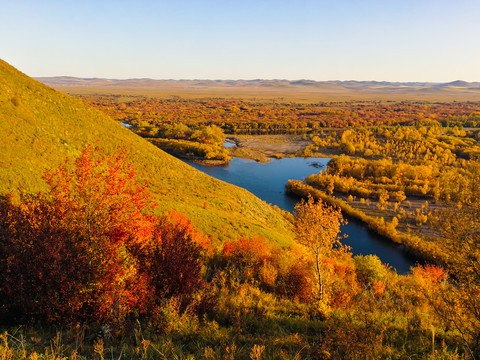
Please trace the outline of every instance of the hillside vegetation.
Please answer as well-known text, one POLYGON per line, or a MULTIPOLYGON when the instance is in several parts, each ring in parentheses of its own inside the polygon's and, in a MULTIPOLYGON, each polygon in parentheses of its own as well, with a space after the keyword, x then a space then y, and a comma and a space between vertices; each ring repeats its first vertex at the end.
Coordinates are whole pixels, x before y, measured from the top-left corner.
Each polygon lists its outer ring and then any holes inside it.
POLYGON ((159 205, 156 210, 159 214, 174 209, 187 215, 196 228, 223 241, 246 235, 263 235, 280 244, 288 244, 292 237, 288 223, 280 213, 246 191, 212 178, 194 169, 164 152, 103 114, 80 101, 41 84, 0 60, 0 131, 4 137, 0 147, 0 194, 18 191, 20 185, 30 192, 44 191, 48 188, 42 178, 45 169, 57 167, 64 159, 78 157, 87 144, 93 144, 106 154, 111 153, 119 146, 125 148, 129 161, 135 164, 140 182, 148 181, 148 188, 159 205))
MULTIPOLYGON (((290 227, 280 212, 262 202, 249 193, 203 175, 165 153, 87 105, 39 84, 0 62, 0 127, 5 140, 0 147, 1 160, 0 197, 0 359, 283 359, 480 359, 480 189, 478 185, 478 131, 457 128, 447 130, 430 120, 431 128, 397 127, 356 129, 313 136, 305 153, 329 149, 350 154, 336 157, 323 174, 328 177, 327 193, 298 181, 312 196, 296 205, 290 227), (400 202, 412 194, 440 201, 454 201, 456 206, 447 206, 444 211, 425 215, 426 203, 417 214, 421 228, 426 218, 442 238, 443 268, 430 264, 413 266, 409 275, 399 275, 373 255, 354 257, 340 242, 340 224, 345 222, 339 209, 325 206, 332 193, 357 191, 365 202, 378 199, 380 211, 385 211, 390 196, 400 202), (459 184, 458 190, 445 186, 459 184), (367 159, 354 158, 362 153, 367 159)), ((408 214, 370 222, 389 236, 408 214)), ((192 130, 190 139, 209 138, 208 134, 222 134, 208 124, 192 130)), ((181 124, 157 130, 163 136, 173 132, 178 137, 189 134, 181 124)), ((477 114, 457 114, 459 121, 477 122, 477 114)), ((323 189, 323 179, 315 175, 310 183, 323 189)), ((345 210, 346 206, 339 200, 333 203, 345 210)), ((357 217, 352 206, 346 213, 357 217)))

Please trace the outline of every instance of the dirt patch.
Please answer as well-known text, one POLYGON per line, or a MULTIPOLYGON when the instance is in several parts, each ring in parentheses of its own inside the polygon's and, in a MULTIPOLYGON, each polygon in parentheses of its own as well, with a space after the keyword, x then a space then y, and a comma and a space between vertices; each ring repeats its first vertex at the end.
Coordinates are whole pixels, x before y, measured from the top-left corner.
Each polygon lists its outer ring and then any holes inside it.
POLYGON ((239 146, 235 147, 229 148, 229 154, 231 157, 235 157, 239 158, 248 159, 254 160, 258 162, 266 162, 270 161, 270 157, 269 157, 262 152, 260 151, 254 150, 248 147, 244 146, 239 146))
POLYGON ((193 162, 197 163, 204 166, 228 166, 229 162, 230 161, 220 160, 208 160, 198 159, 194 159, 193 162))
POLYGON ((302 139, 302 137, 297 135, 238 135, 229 138, 233 139, 238 146, 230 149, 231 156, 252 159, 259 161, 268 161, 270 157, 278 158, 289 157, 297 155, 305 149, 312 142, 309 140, 302 139))

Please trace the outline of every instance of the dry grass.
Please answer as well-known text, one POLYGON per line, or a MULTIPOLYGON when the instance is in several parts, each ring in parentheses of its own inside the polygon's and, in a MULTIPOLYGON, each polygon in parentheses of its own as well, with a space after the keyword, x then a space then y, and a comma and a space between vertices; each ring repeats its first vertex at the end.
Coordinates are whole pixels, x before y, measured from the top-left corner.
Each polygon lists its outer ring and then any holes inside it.
POLYGON ((166 81, 159 84, 144 85, 146 84, 131 83, 127 86, 119 84, 115 85, 64 85, 52 84, 51 86, 60 91, 73 95, 109 95, 142 97, 171 98, 178 97, 190 99, 216 98, 229 99, 240 99, 248 101, 270 101, 308 103, 339 101, 364 101, 368 102, 377 101, 428 101, 432 102, 439 101, 443 102, 460 101, 480 101, 480 89, 459 88, 449 87, 450 88, 384 87, 380 86, 372 88, 361 89, 355 88, 345 88, 340 86, 320 87, 314 87, 298 85, 256 86, 248 85, 227 86, 218 85, 192 86, 191 82, 182 82, 166 81))

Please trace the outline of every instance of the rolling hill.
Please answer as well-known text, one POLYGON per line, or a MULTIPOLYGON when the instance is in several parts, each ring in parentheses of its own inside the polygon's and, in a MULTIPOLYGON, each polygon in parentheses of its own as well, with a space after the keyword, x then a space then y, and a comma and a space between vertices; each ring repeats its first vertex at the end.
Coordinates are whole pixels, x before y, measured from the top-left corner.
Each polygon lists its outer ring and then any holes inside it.
POLYGON ((350 81, 276 80, 175 80, 129 79, 76 78, 65 77, 48 77, 36 78, 41 82, 61 91, 75 95, 105 94, 156 97, 173 97, 177 96, 189 98, 239 98, 248 100, 269 99, 289 100, 299 102, 336 101, 356 100, 427 101, 480 101, 480 83, 476 82, 455 81, 448 83, 409 82, 365 81, 350 81))
POLYGON ((134 163, 140 181, 148 180, 148 187, 159 204, 157 212, 162 213, 172 208, 187 215, 196 228, 223 241, 243 236, 263 235, 279 244, 288 244, 292 238, 290 225, 279 212, 247 191, 209 177, 167 154, 123 127, 105 115, 80 101, 46 86, 20 72, 0 59, 0 131, 2 135, 0 146, 0 194, 17 191, 20 185, 32 192, 47 190, 41 177, 45 169, 57 167, 66 157, 75 158, 89 144, 93 144, 107 154, 113 152, 118 146, 125 147, 130 162, 134 163))

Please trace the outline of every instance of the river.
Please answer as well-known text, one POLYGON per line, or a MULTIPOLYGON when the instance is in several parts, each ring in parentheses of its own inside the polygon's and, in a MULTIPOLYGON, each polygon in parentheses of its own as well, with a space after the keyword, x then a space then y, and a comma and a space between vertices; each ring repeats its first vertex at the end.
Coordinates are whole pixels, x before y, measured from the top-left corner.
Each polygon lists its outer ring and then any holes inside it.
MULTIPOLYGON (((260 163, 250 160, 235 158, 230 162, 230 166, 226 167, 219 166, 209 167, 186 161, 190 165, 203 172, 213 177, 246 189, 265 201, 282 209, 292 212, 297 201, 297 197, 288 196, 285 192, 285 184, 289 179, 298 180, 303 180, 306 176, 323 170, 329 160, 325 158, 300 158, 286 158, 278 160, 274 159, 266 163, 260 163)), ((342 231, 349 236, 341 242, 351 247, 354 255, 375 254, 385 263, 396 269, 399 274, 404 274, 409 272, 411 266, 415 265, 415 261, 403 251, 403 247, 378 236, 369 230, 362 224, 352 219, 342 227, 342 231)))

